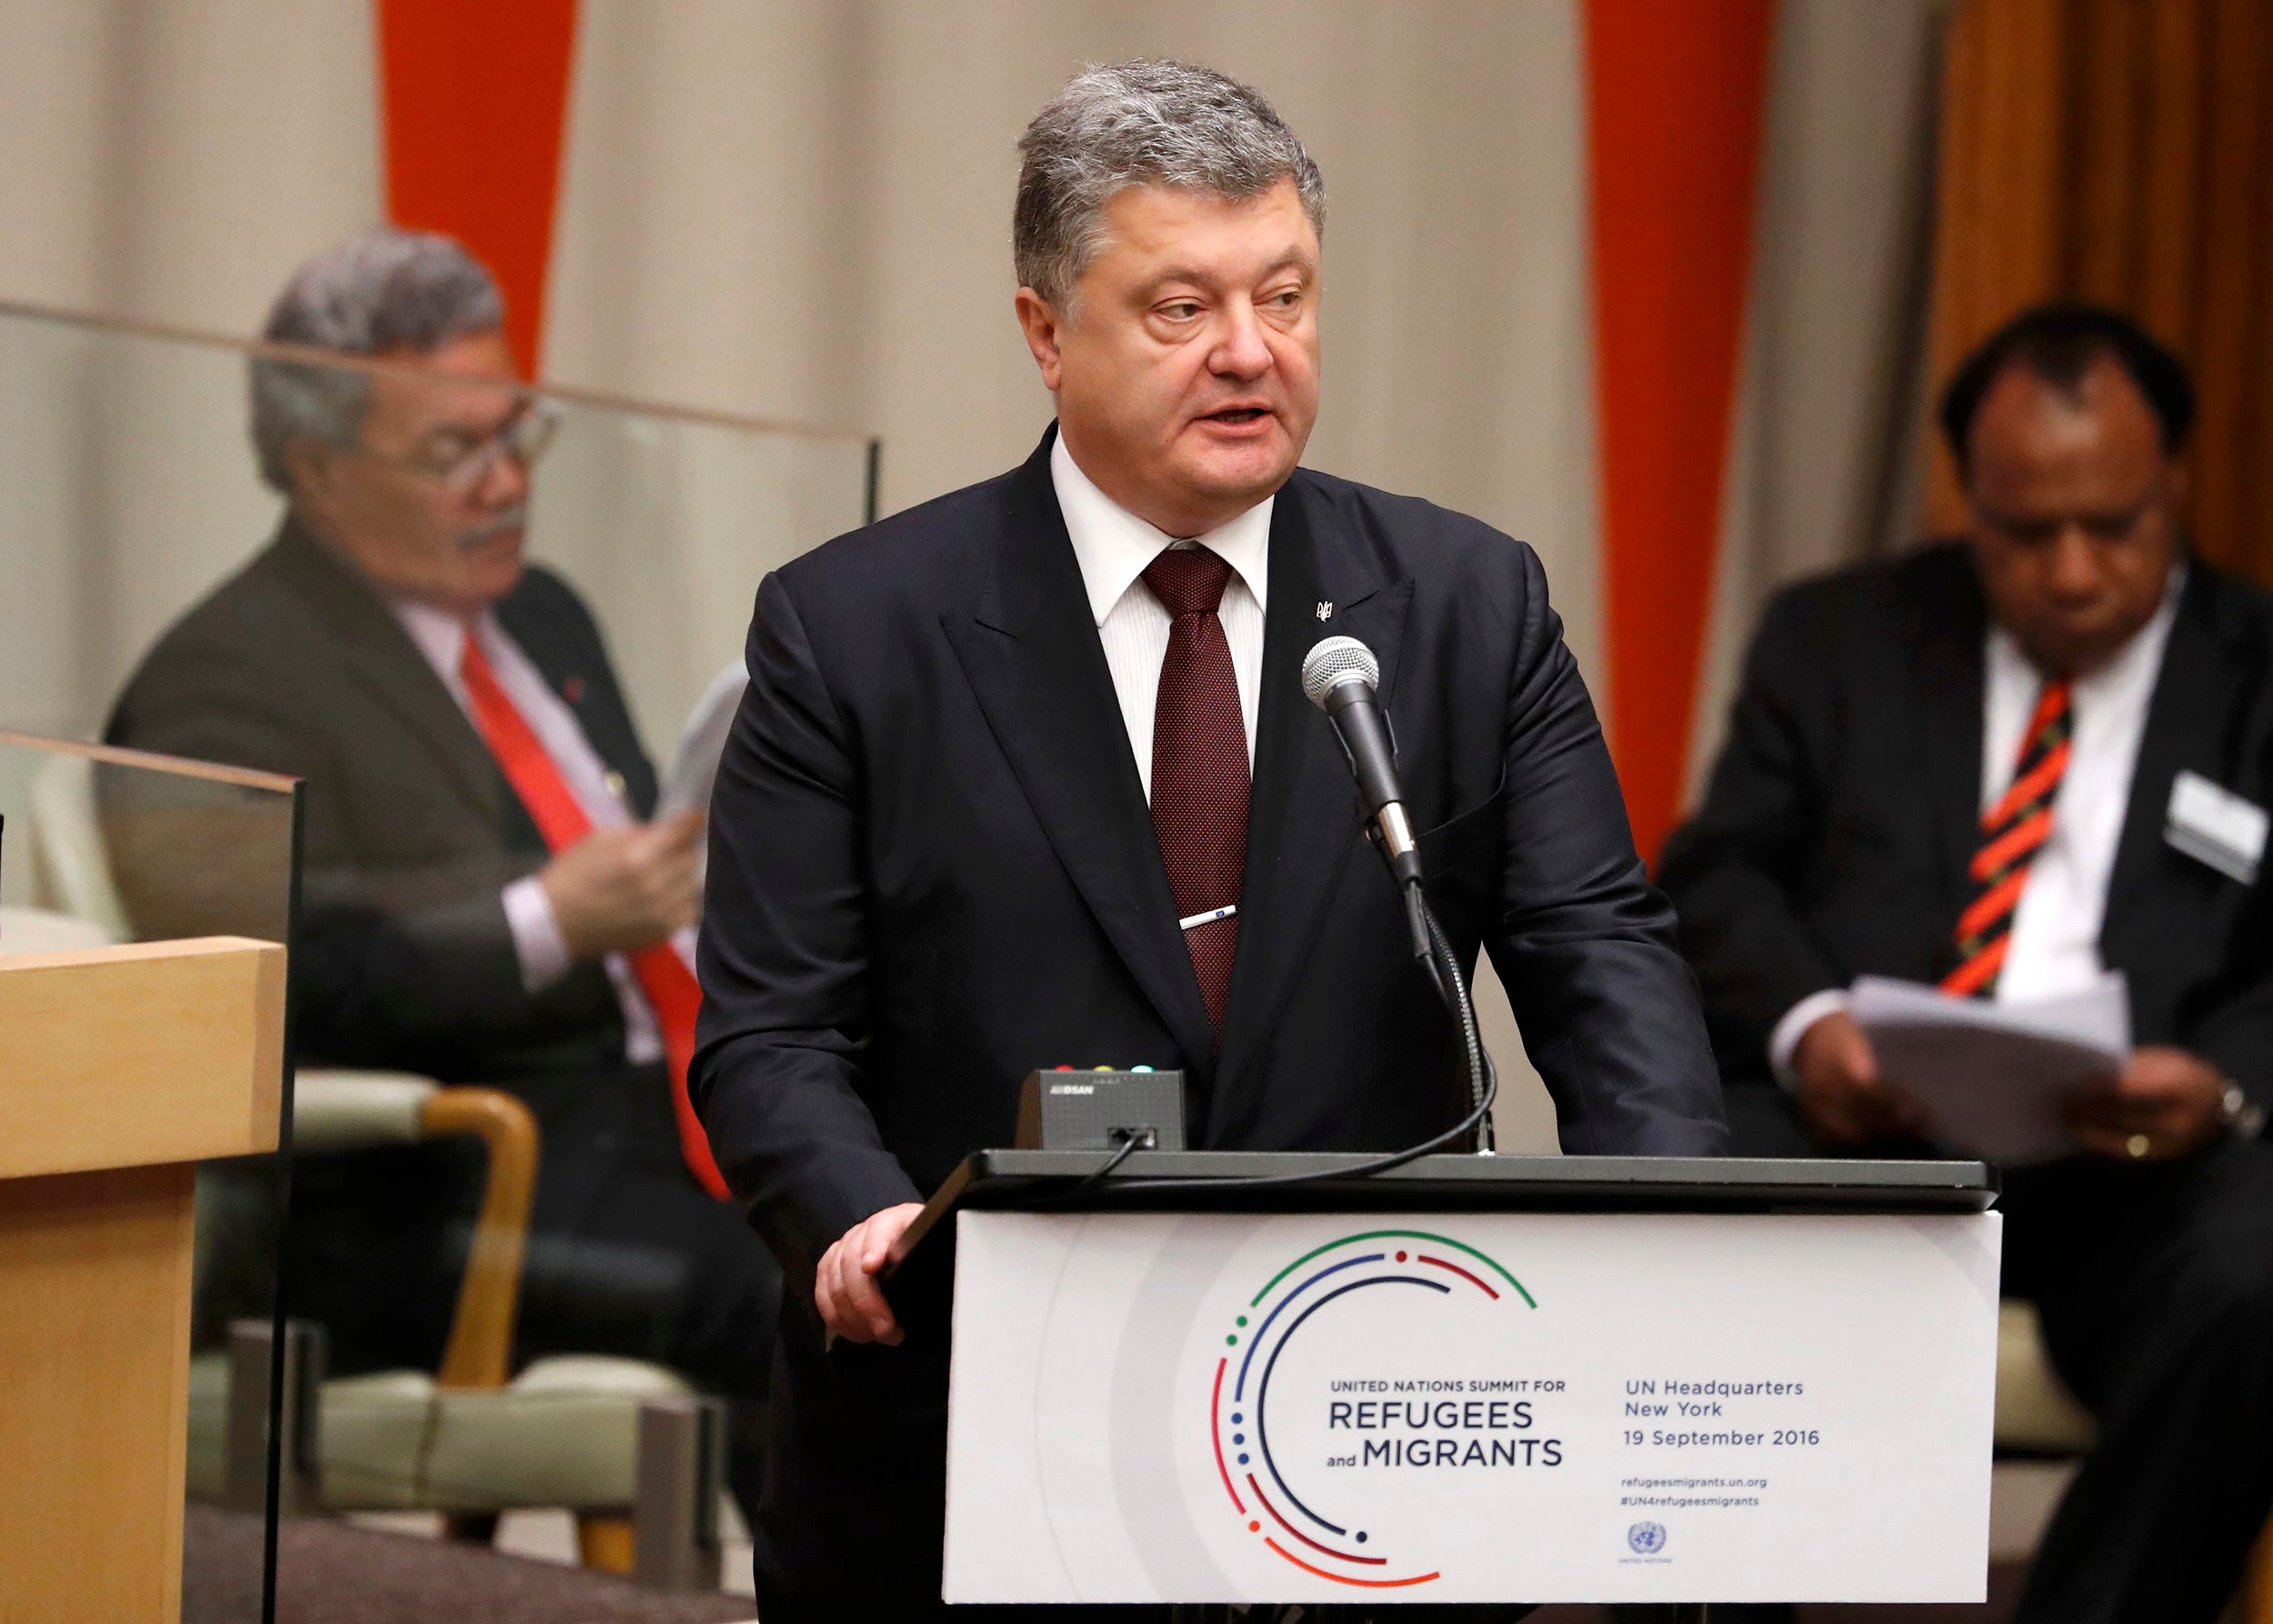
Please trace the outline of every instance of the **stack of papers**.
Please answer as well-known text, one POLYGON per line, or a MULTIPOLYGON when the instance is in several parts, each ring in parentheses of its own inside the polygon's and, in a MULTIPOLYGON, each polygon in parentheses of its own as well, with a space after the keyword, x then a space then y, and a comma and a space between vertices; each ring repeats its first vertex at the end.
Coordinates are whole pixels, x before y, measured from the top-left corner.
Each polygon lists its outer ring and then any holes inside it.
POLYGON ((2055 998, 2002 1003, 1950 997, 1929 986, 1866 976, 1853 984, 1851 1015, 1873 1045, 1882 1078, 1915 1100, 1927 1114, 1928 1137, 1947 1149, 2006 1164, 2041 1161, 2078 1148, 2065 1121, 2065 1108, 2079 1093, 2113 1084, 2130 1054, 2129 1005, 2125 979, 2110 972, 2085 991, 2055 998))
POLYGON ((719 672, 691 712, 673 760, 662 781, 656 811, 658 819, 692 808, 708 809, 718 764, 748 678, 739 659, 719 672))

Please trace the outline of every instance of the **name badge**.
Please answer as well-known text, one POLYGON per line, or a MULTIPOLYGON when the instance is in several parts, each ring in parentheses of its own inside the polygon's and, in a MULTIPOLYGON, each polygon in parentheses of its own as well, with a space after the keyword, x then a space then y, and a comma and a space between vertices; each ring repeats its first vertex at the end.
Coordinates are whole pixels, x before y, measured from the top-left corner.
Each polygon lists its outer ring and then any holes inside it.
POLYGON ((2266 809, 2192 771, 2182 771, 2175 777, 2166 815, 2165 838, 2170 846, 2244 885, 2256 883, 2268 832, 2268 815, 2266 809))

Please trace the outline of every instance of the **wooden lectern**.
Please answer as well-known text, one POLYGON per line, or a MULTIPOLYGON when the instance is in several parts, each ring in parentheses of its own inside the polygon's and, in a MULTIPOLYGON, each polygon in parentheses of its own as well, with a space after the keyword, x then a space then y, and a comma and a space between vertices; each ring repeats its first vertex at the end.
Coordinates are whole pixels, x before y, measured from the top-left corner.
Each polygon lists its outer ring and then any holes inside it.
POLYGON ((281 1100, 286 952, 278 944, 222 937, 0 958, 0 1619, 175 1620, 180 1606, 187 1374, 191 1329, 195 1163, 276 1149, 281 1100))

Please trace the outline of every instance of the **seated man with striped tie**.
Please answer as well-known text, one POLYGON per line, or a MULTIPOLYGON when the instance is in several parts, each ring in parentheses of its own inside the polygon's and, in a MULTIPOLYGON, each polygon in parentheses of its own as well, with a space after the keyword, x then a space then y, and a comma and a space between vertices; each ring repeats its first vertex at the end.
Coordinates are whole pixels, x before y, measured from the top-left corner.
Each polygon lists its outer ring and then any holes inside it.
POLYGON ((2121 316, 2064 305, 2024 313, 1987 340, 1948 385, 1940 416, 1971 510, 1968 538, 1793 586, 1766 611, 1704 805, 1667 847, 1662 870, 1706 997, 1737 1154, 1918 1153, 1917 1108, 1883 1078, 1843 991, 1861 973, 1938 982, 1952 996, 2021 1001, 2082 990, 2111 970, 2126 976, 2136 1048, 2119 1079, 2075 1106, 2070 1156, 2005 1171, 2006 1291, 2037 1303, 2053 1359, 2103 1429, 2042 1546, 2019 1616, 2026 1620, 2210 1619, 2220 1610, 2273 1501, 2273 1151, 2257 1137, 2273 1092, 2273 923, 2261 864, 2273 780, 2273 599, 2188 552, 2180 524, 2192 392, 2181 364, 2121 316))
MULTIPOLYGON (((531 467, 550 436, 546 409, 516 386, 498 289, 487 271, 449 240, 379 229, 311 261, 292 279, 271 313, 268 339, 408 365, 358 371, 262 356, 252 364, 253 431, 263 476, 287 501, 275 540, 163 636, 117 702, 111 741, 305 777, 304 917, 295 947, 297 1042, 304 1062, 403 1068, 511 1089, 536 1113, 543 1148, 519 1314, 521 1352, 615 1352, 670 1364, 733 1404, 729 1476, 753 1505, 779 1273, 725 1193, 684 1088, 698 992, 690 967, 701 814, 650 822, 657 787, 591 614, 565 581, 522 560, 531 467)), ((293 1310, 328 1324, 335 1368, 436 1364, 466 1248, 478 1170, 452 1145, 304 1158, 296 1170, 285 1284, 293 1310)))

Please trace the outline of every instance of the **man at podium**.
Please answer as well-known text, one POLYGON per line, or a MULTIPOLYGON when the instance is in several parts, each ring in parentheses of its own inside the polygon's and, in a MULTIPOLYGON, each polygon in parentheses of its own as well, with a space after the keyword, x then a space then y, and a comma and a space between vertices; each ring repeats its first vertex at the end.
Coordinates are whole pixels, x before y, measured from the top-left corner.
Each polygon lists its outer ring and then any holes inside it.
POLYGON ((923 1617, 938 1605, 946 1352, 940 1328, 899 1325, 874 1276, 921 1198, 973 1149, 1010 1143, 1021 1077, 1056 1064, 1173 1067, 1187 1078, 1187 1140, 1200 1148, 1393 1150, 1430 1138, 1461 1115, 1456 1032, 1409 949, 1399 895, 1359 837, 1347 762, 1297 677, 1319 638, 1355 637, 1374 651, 1432 901, 1464 959, 1492 954, 1573 1153, 1715 1154, 1724 1142, 1716 1078, 1667 905, 1643 877, 1595 715, 1530 549, 1467 516, 1297 467, 1318 406, 1321 177, 1297 139, 1258 94, 1216 73, 1163 61, 1089 69, 1065 86, 1026 130, 1014 224, 1018 318, 1057 416, 1024 466, 832 542, 763 582, 746 650, 750 684, 718 772, 701 969, 705 996, 694 1088, 721 1168, 786 1267, 796 1301, 786 1310, 775 1451, 756 1544, 760 1608, 769 1623, 849 1616, 923 1617))

